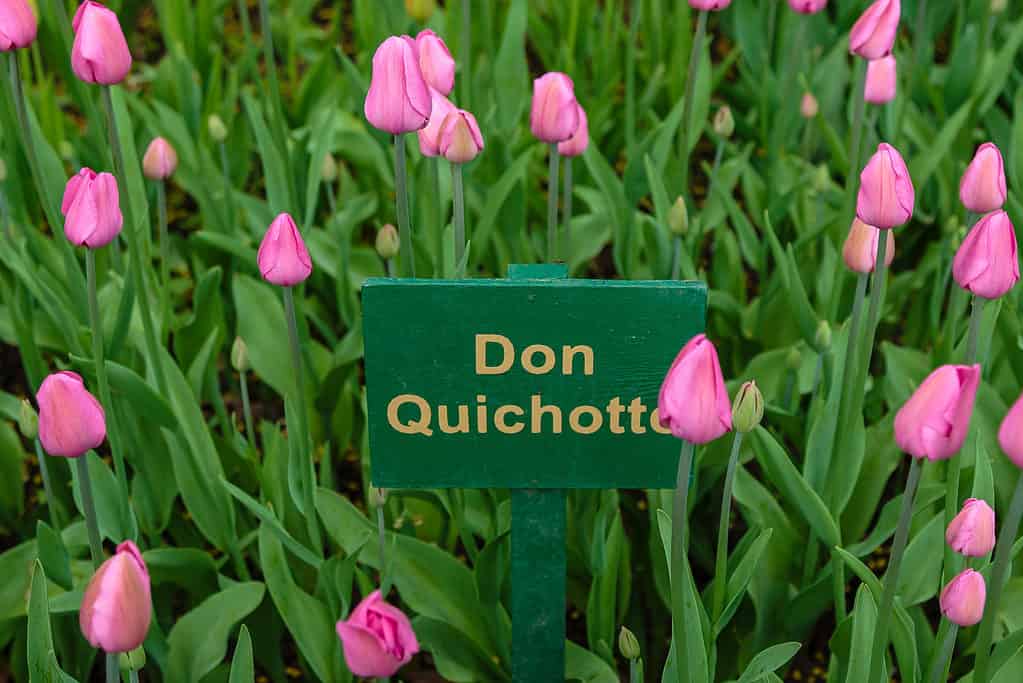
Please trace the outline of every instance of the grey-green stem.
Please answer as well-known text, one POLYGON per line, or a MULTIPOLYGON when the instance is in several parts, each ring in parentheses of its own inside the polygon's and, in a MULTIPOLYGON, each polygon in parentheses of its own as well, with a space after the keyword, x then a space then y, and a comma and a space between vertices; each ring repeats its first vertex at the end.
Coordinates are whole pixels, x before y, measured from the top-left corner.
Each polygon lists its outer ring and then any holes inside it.
POLYGON ((160 259, 160 296, 161 302, 162 334, 161 343, 166 344, 170 332, 172 313, 170 291, 169 258, 170 248, 168 231, 165 182, 161 180, 156 182, 157 192, 158 220, 159 230, 158 234, 160 259))
POLYGON ((33 441, 46 497, 51 526, 59 532, 63 529, 63 526, 58 504, 54 495, 54 490, 47 460, 48 456, 44 452, 37 436, 33 441))
POLYGON ((718 531, 711 621, 711 625, 716 625, 723 611, 727 583, 728 539, 733 485, 737 467, 741 445, 743 438, 743 433, 735 431, 732 446, 725 477, 722 497, 718 531))
POLYGON ((940 647, 935 647, 935 657, 932 662, 930 683, 938 683, 945 680, 946 667, 952 656, 959 626, 951 624, 947 631, 944 640, 940 643, 940 647))
POLYGON ((681 254, 683 246, 683 241, 681 235, 675 235, 673 239, 673 254, 671 280, 679 280, 681 276, 681 254))
POLYGON ((550 143, 549 148, 548 208, 547 257, 547 263, 554 263, 557 259, 558 206, 559 174, 559 154, 556 143, 550 143))
POLYGON ((395 153, 396 208, 399 227, 401 249, 400 253, 403 265, 403 275, 415 278, 414 251, 412 241, 412 230, 410 220, 407 187, 406 152, 404 135, 394 135, 395 153))
POLYGON ((379 492, 379 501, 377 507, 377 525, 380 557, 379 562, 380 589, 382 597, 386 598, 390 590, 390 575, 387 569, 387 558, 386 547, 384 499, 385 492, 381 489, 379 492))
POLYGON ((463 261, 465 256, 466 240, 463 181, 462 163, 451 163, 452 174, 453 196, 454 261, 456 269, 456 278, 465 278, 465 265, 463 261))
MULTIPOLYGON (((684 618, 681 607, 682 599, 682 583, 685 579, 684 563, 687 544, 687 513, 689 481, 693 465, 695 447, 693 443, 683 440, 678 465, 676 488, 673 496, 671 537, 670 542, 670 590, 673 639, 675 643, 676 663, 688 662, 690 645, 685 635, 684 618)), ((679 683, 685 680, 685 666, 678 664, 677 669, 679 683)))
POLYGON ((985 300, 975 294, 972 298, 972 302, 966 351, 966 364, 971 365, 978 361, 978 356, 979 336, 984 304, 985 300))
POLYGON ((258 451, 248 387, 247 376, 247 371, 239 370, 239 380, 242 403, 247 439, 252 448, 258 451))
POLYGON ((104 560, 102 544, 99 529, 90 475, 88 469, 87 454, 74 458, 79 488, 80 498, 85 519, 90 550, 90 554, 94 568, 98 569, 104 560))
POLYGON ((120 679, 119 659, 119 655, 115 653, 105 653, 106 673, 106 683, 119 683, 120 679))
MULTIPOLYGON (((845 213, 850 213, 854 205, 855 192, 858 186, 860 158, 865 107, 864 90, 866 75, 866 61, 857 58, 855 86, 852 95, 854 102, 852 125, 852 133, 848 158, 849 162, 846 184, 846 205, 849 210, 845 213)), ((879 240, 879 243, 883 243, 887 240, 879 240)))
POLYGON ((573 157, 567 156, 564 160, 562 203, 563 204, 562 215, 563 246, 562 251, 564 255, 564 261, 569 262, 571 255, 571 221, 573 210, 573 186, 574 182, 573 175, 573 157))

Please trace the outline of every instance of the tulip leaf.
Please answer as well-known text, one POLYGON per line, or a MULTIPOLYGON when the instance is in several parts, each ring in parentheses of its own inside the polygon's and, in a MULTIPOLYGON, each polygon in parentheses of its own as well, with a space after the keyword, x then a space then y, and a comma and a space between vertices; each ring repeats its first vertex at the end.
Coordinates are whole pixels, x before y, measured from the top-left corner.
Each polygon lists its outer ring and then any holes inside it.
POLYGON ((294 380, 289 353, 282 353, 282 344, 287 345, 287 329, 283 306, 275 288, 242 274, 236 274, 233 280, 233 289, 238 318, 238 334, 246 343, 252 368, 262 381, 268 384, 281 396, 293 395, 294 380))
POLYGON ((255 683, 255 679, 252 644, 251 638, 247 626, 242 623, 232 661, 229 679, 229 683, 255 683))
POLYGON ((865 585, 861 585, 857 593, 852 617, 853 621, 853 632, 848 657, 848 673, 846 679, 847 683, 861 683, 869 679, 869 670, 871 666, 871 651, 877 616, 877 608, 871 590, 865 585))
POLYGON ((39 560, 43 567, 49 570, 47 575, 59 586, 66 590, 71 590, 73 586, 70 558, 66 548, 60 535, 44 521, 40 520, 37 524, 36 533, 39 560))
POLYGON ((494 90, 497 102, 498 127, 504 132, 513 129, 520 119, 527 98, 529 73, 526 59, 525 38, 529 8, 527 0, 512 0, 509 7, 502 39, 494 60, 494 71, 493 78, 502 85, 494 90))
POLYGON ((757 683, 767 674, 775 671, 783 666, 797 653, 801 646, 799 642, 787 642, 772 646, 758 653, 750 662, 736 683, 757 683))
POLYGON ((565 681, 580 681, 586 683, 619 683, 620 680, 617 673, 599 656, 571 641, 566 641, 565 656, 565 681))
POLYGON ((507 668, 510 662, 495 662, 476 642, 448 624, 438 620, 420 616, 413 621, 413 628, 423 650, 432 653, 439 674, 447 681, 509 681, 510 677, 507 668))

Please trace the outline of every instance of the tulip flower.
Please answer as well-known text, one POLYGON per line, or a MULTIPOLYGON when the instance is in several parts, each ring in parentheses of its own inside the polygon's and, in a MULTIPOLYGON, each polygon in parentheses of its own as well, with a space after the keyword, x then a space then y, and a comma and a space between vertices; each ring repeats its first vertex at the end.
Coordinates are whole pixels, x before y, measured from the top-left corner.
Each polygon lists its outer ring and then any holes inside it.
POLYGON ((731 4, 731 0, 689 0, 689 4, 692 8, 704 11, 718 11, 726 8, 731 4))
POLYGON ((0 0, 0 52, 6 52, 15 49, 27 47, 35 40, 38 26, 36 16, 26 0, 0 0))
POLYGON ((442 155, 440 148, 440 129, 448 114, 457 110, 447 97, 435 90, 431 89, 431 114, 430 119, 426 126, 417 131, 417 135, 421 153, 427 157, 437 157, 442 155))
POLYGON ((1020 278, 1020 273, 1016 239, 1014 226, 1005 211, 1000 210, 989 214, 980 220, 970 231, 954 257, 953 264, 953 277, 962 288, 984 299, 996 299, 1009 292, 1020 278))
POLYGON ((863 274, 874 272, 877 259, 878 238, 883 231, 887 236, 887 245, 885 253, 885 265, 890 266, 894 258, 895 246, 893 230, 882 231, 865 223, 858 218, 854 218, 842 251, 844 261, 850 270, 863 274))
POLYGON ((558 143, 568 140, 574 135, 580 124, 579 109, 574 92, 574 84, 567 75, 557 72, 549 72, 534 81, 534 86, 530 122, 531 131, 535 137, 547 143, 558 143))
POLYGON ((807 92, 802 96, 800 108, 800 112, 803 117, 809 119, 817 116, 819 109, 819 105, 817 100, 811 93, 807 92))
POLYGON ((62 200, 61 210, 65 218, 64 230, 68 240, 77 246, 85 246, 91 249, 102 247, 114 240, 122 230, 123 218, 120 208, 118 187, 115 177, 108 173, 96 173, 88 168, 82 168, 78 174, 68 180, 62 200))
POLYGON ((108 653, 128 652, 140 646, 144 641, 151 623, 152 609, 150 579, 149 572, 138 548, 132 541, 125 541, 118 546, 115 554, 104 562, 92 577, 84 593, 79 614, 79 622, 82 633, 91 645, 108 653))
POLYGON ((129 73, 132 63, 132 57, 116 14, 102 4, 93 0, 88 0, 80 5, 76 13, 72 24, 75 35, 71 58, 72 70, 83 82, 110 85, 120 83, 129 73))
POLYGON ((869 60, 876 60, 889 54, 892 50, 897 32, 901 15, 901 0, 876 0, 861 16, 853 26, 850 33, 850 52, 869 60))
POLYGON ((167 140, 161 137, 157 137, 150 143, 143 157, 143 170, 146 177, 151 180, 166 180, 175 172, 178 162, 178 158, 174 149, 167 140))
POLYGON ((455 62, 443 40, 431 30, 427 29, 422 31, 416 36, 415 45, 422 74, 427 85, 443 95, 449 95, 454 86, 455 62))
POLYGON ((970 627, 980 622, 983 616, 986 597, 986 585, 982 574, 971 569, 967 569, 955 577, 945 586, 940 595, 939 602, 942 614, 950 621, 960 627, 970 627))
POLYGON ((76 458, 102 444, 106 437, 106 423, 104 410, 95 397, 85 389, 83 379, 77 374, 66 370, 49 375, 40 385, 36 398, 39 407, 38 424, 38 436, 45 451, 54 456, 76 458))
POLYGON ((1007 413, 1000 426, 998 437, 999 445, 1012 462, 1018 467, 1023 469, 1023 395, 1021 395, 1007 413))
POLYGON ((857 200, 856 214, 863 222, 881 229, 886 229, 898 226, 907 222, 913 214, 915 199, 915 191, 906 165, 898 151, 886 143, 881 143, 859 176, 861 182, 857 200))
POLYGON ((706 444, 732 429, 732 414, 730 402, 724 383, 715 347, 704 334, 699 334, 690 340, 681 350, 670 367, 660 389, 658 400, 658 415, 661 425, 668 428, 675 437, 697 444, 706 444))
POLYGON ((995 512, 985 501, 975 498, 971 498, 966 500, 961 510, 947 527, 945 538, 951 548, 962 555, 972 557, 982 557, 990 553, 995 544, 995 512))
POLYGON ((1002 208, 1006 200, 1007 191, 1003 157, 997 146, 989 142, 980 146, 960 181, 960 199, 967 209, 977 214, 987 213, 1002 208))
POLYGON ((864 95, 864 101, 878 105, 888 103, 895 98, 897 90, 897 73, 895 56, 888 55, 879 59, 870 61, 867 68, 864 95))
POLYGON ((345 660, 350 671, 359 677, 391 677, 419 651, 419 644, 408 617, 400 610, 384 601, 379 591, 374 591, 355 607, 347 619, 336 622, 336 631, 342 643, 345 660))
POLYGON ((735 127, 734 117, 729 106, 725 105, 717 110, 712 120, 712 130, 719 136, 723 138, 729 138, 733 135, 735 127))
POLYGON ((795 12, 806 14, 814 14, 823 10, 827 4, 827 0, 788 0, 789 5, 795 12))
POLYGON ((274 219, 264 236, 257 254, 257 261, 263 279, 273 284, 285 287, 291 287, 305 281, 312 272, 312 262, 302 237, 292 217, 286 213, 281 213, 274 219))
POLYGON ((931 460, 941 460, 950 458, 960 450, 968 430, 980 377, 980 366, 943 365, 929 375, 897 413, 894 424, 895 440, 901 449, 916 458, 927 458, 931 460))
POLYGON ((484 145, 482 136, 475 117, 469 112, 459 109, 447 114, 439 132, 439 148, 442 155, 449 161, 455 164, 462 164, 474 160, 483 149, 484 145))
POLYGON ((364 105, 364 112, 367 119, 374 127, 394 135, 399 135, 418 130, 426 126, 431 114, 431 97, 416 54, 416 43, 408 36, 391 36, 380 44, 373 56, 371 81, 364 105))
POLYGON ((589 145, 588 124, 588 120, 585 111, 581 106, 577 104, 578 120, 578 126, 575 133, 567 140, 558 143, 558 153, 563 157, 576 157, 582 155, 589 145))

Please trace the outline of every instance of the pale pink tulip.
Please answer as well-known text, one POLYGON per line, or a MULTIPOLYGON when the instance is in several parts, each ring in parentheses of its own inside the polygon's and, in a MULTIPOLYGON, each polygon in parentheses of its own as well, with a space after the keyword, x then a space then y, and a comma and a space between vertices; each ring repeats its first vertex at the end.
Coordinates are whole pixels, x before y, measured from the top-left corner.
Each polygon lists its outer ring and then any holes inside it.
POLYGON ((982 557, 990 553, 995 544, 995 512, 987 502, 975 498, 971 498, 966 500, 961 510, 948 525, 945 536, 947 544, 955 551, 965 556, 976 557, 982 557))
POLYGON ((567 75, 557 72, 549 72, 534 80, 534 86, 530 120, 531 131, 536 138, 548 143, 558 143, 568 140, 574 135, 580 124, 577 101, 574 92, 574 84, 567 75))
POLYGON ((940 593, 939 603, 942 614, 951 622, 961 627, 968 627, 973 626, 982 621, 986 599, 986 583, 982 574, 972 569, 966 569, 950 581, 940 593))
POLYGON ((581 106, 577 105, 578 109, 579 124, 576 131, 571 138, 558 144, 558 151, 561 156, 566 157, 574 157, 582 155, 589 145, 588 124, 588 120, 585 111, 581 106))
POLYGON ((35 40, 38 26, 36 16, 26 0, 0 0, 0 52, 6 52, 14 49, 27 47, 35 40))
POLYGON ((914 457, 941 460, 951 458, 960 450, 968 431, 980 378, 980 366, 943 365, 929 375, 896 414, 894 426, 895 440, 901 449, 914 457))
POLYGON ((92 249, 99 248, 108 244, 122 231, 123 219, 119 204, 119 193, 116 179, 109 173, 95 173, 92 169, 82 168, 78 174, 68 180, 62 200, 61 210, 65 218, 64 231, 69 241, 78 246, 85 246, 92 249))
POLYGON ((431 114, 431 98, 417 58, 415 42, 408 36, 391 36, 381 43, 373 56, 371 81, 364 105, 364 112, 367 119, 374 127, 394 135, 416 131, 426 126, 431 114))
POLYGON ((419 651, 419 644, 408 617, 400 610, 384 601, 379 591, 374 591, 355 607, 348 619, 336 622, 336 630, 342 643, 345 660, 351 672, 359 677, 391 677, 419 651))
POLYGON ((1009 292, 1020 279, 1019 260, 1014 226, 1005 211, 999 210, 985 216, 971 229, 963 243, 958 249, 953 261, 953 276, 957 283, 964 289, 985 299, 995 299, 1009 292))
POLYGON ((894 258, 895 246, 893 230, 881 231, 855 217, 843 247, 843 258, 846 264, 852 271, 860 273, 870 273, 874 271, 877 259, 877 251, 879 235, 883 232, 887 235, 887 241, 885 257, 885 266, 890 266, 894 258))
POLYGON ((178 162, 177 153, 167 140, 161 137, 157 137, 150 143, 143 157, 143 170, 146 177, 152 180, 166 180, 175 172, 178 162))
POLYGON ((660 389, 658 400, 658 418, 663 426, 669 428, 675 437, 697 444, 703 444, 718 438, 732 428, 731 404, 725 387, 716 349, 703 333, 691 339, 681 350, 668 371, 660 389))
POLYGON ((850 52, 869 60, 876 60, 891 53, 898 29, 901 13, 901 0, 877 0, 861 15, 850 31, 850 52))
POLYGON ((85 389, 83 379, 77 374, 66 370, 49 375, 40 385, 36 398, 39 407, 38 420, 38 436, 45 451, 53 456, 78 457, 102 444, 106 437, 105 411, 95 397, 85 389))
POLYGON ((299 284, 308 278, 312 271, 312 262, 302 237, 292 217, 285 212, 277 216, 269 227, 263 239, 257 254, 258 267, 264 280, 280 286, 289 287, 299 284))
POLYGON ((1007 188, 1003 157, 998 147, 989 141, 980 146, 961 179, 960 186, 960 199, 966 208, 975 213, 986 213, 1002 208, 1007 198, 1007 188))
POLYGON ((92 577, 84 593, 78 619, 82 633, 91 645, 108 653, 123 653, 136 649, 144 642, 151 622, 152 612, 151 592, 149 572, 138 548, 132 541, 125 541, 118 546, 115 554, 104 562, 92 577))
POLYGON ((908 222, 913 213, 915 201, 915 191, 906 165, 898 151, 886 143, 881 143, 863 170, 860 177, 861 182, 857 199, 856 215, 864 222, 880 229, 892 228, 908 222))
POLYGON ((455 68, 455 62, 443 40, 431 30, 427 29, 420 32, 416 37, 415 42, 420 66, 423 77, 428 86, 438 91, 445 96, 451 93, 454 86, 455 68))
POLYGON ((440 151, 445 158, 452 163, 466 163, 475 159, 484 147, 483 139, 475 117, 469 112, 459 109, 447 115, 441 127, 439 136, 440 140, 440 151))
POLYGON ((885 104, 895 99, 897 92, 897 68, 895 56, 889 55, 879 59, 870 61, 867 68, 864 95, 865 101, 874 104, 885 104))
POLYGON ((116 14, 102 4, 93 0, 88 0, 80 5, 73 20, 74 39, 71 58, 72 70, 84 82, 110 85, 121 83, 129 72, 132 64, 132 57, 116 14))

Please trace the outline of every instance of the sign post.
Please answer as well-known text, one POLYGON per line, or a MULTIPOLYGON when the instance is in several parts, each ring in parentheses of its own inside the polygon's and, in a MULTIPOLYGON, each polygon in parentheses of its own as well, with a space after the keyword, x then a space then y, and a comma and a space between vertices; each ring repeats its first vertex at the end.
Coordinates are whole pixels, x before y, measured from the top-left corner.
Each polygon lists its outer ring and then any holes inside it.
POLYGON ((706 307, 706 286, 697 282, 569 280, 564 265, 511 266, 507 280, 429 280, 371 279, 363 285, 366 380, 373 484, 385 488, 511 488, 512 679, 520 683, 551 683, 565 680, 566 488, 672 488, 677 468, 677 443, 657 421, 657 392, 668 366, 683 344, 703 329, 706 307))

